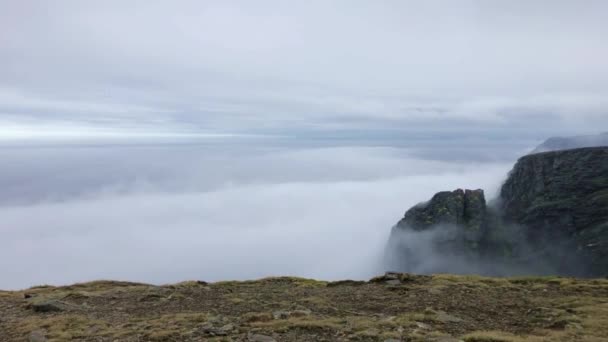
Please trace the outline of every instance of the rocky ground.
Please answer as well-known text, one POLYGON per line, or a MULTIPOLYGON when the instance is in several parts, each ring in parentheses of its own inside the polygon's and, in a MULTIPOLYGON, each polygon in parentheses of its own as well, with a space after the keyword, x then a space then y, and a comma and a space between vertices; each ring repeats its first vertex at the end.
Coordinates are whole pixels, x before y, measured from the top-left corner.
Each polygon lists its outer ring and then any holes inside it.
POLYGON ((317 341, 485 341, 608 341, 608 280, 549 277, 533 278, 491 278, 453 275, 415 276, 404 274, 389 274, 365 282, 350 281, 326 282, 296 278, 270 278, 254 281, 209 283, 194 281, 162 286, 110 281, 100 281, 61 287, 41 286, 22 291, 0 292, 0 341, 317 341))

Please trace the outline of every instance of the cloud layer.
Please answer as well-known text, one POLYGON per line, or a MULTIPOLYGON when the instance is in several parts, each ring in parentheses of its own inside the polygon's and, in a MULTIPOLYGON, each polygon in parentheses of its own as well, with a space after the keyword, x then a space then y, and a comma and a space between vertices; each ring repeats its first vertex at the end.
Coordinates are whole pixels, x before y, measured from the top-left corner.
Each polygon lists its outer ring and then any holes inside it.
MULTIPOLYGON (((404 150, 392 148, 304 148, 258 152, 255 158, 247 158, 250 148, 222 148, 222 158, 201 147, 148 147, 147 153, 137 147, 124 151, 124 147, 64 147, 54 151, 44 148, 37 150, 38 156, 53 159, 53 167, 49 164, 37 175, 25 175, 39 183, 16 182, 22 190, 13 189, 11 198, 4 197, 0 209, 2 238, 0 242, 0 288, 20 288, 42 283, 60 284, 105 278, 164 283, 196 278, 205 280, 246 279, 275 275, 293 275, 326 279, 356 278, 364 279, 383 272, 382 259, 390 228, 411 205, 426 199, 436 191, 461 187, 486 187, 490 192, 497 187, 509 168, 508 163, 473 163, 432 161, 413 158, 404 150), (109 158, 122 158, 129 153, 137 162, 126 162, 123 166, 103 162, 109 158), (90 170, 92 160, 100 160, 94 172, 90 170)), ((31 155, 21 153, 8 159, 22 166, 12 171, 5 169, 1 179, 10 180, 10 173, 31 169, 25 163, 34 163, 31 155)))
POLYGON ((484 134, 546 135, 594 131, 599 126, 608 124, 606 112, 608 93, 607 48, 604 42, 608 27, 603 15, 608 9, 604 1, 573 2, 569 1, 511 1, 507 4, 471 0, 457 3, 400 1, 312 1, 288 5, 280 1, 160 1, 152 5, 139 1, 106 1, 96 4, 65 0, 49 3, 42 1, 3 1, 0 8, 0 124, 22 132, 40 124, 79 131, 79 126, 98 126, 115 130, 167 132, 304 134, 315 131, 374 130, 398 127, 406 131, 424 130, 482 134, 471 127, 483 128, 484 134))

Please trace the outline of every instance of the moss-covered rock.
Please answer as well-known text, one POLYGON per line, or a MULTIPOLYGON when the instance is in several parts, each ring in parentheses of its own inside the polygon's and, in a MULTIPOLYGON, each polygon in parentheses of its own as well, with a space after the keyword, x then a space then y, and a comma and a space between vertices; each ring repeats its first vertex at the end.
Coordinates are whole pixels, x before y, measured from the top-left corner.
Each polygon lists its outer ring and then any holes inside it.
POLYGON ((438 192, 429 202, 419 204, 406 212, 404 218, 398 222, 397 226, 417 230, 423 230, 433 226, 442 224, 447 225, 459 225, 475 235, 480 232, 483 228, 486 207, 486 203, 483 190, 466 190, 458 189, 453 191, 438 192))

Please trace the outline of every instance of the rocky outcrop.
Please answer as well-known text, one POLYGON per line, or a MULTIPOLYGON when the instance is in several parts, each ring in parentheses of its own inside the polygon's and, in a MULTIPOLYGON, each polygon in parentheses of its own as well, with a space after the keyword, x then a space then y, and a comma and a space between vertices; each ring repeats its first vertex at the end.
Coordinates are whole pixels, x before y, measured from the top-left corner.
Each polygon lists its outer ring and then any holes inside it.
POLYGON ((477 248, 484 233, 486 210, 486 203, 483 190, 466 190, 458 189, 453 191, 446 191, 437 193, 429 202, 420 204, 412 208, 406 212, 404 218, 398 222, 397 227, 404 229, 411 229, 417 231, 428 229, 435 226, 439 226, 449 227, 453 229, 459 229, 457 234, 446 235, 444 242, 443 249, 447 249, 454 250, 464 245, 473 250, 477 248), (446 245, 449 241, 452 246, 446 245))
MULTIPOLYGON (((528 155, 519 159, 501 189, 499 197, 487 205, 482 190, 458 190, 437 193, 430 201, 411 208, 393 229, 389 248, 397 251, 394 255, 399 260, 409 259, 407 271, 444 271, 445 267, 437 267, 441 262, 451 264, 446 271, 454 270, 454 258, 467 258, 459 261, 458 266, 478 265, 469 269, 473 273, 505 274, 520 273, 545 273, 582 276, 604 276, 608 274, 608 147, 593 147, 528 155), (431 259, 435 260, 432 268, 412 268, 412 262, 423 263, 431 259), (416 239, 410 233, 424 233, 432 238, 416 239), (434 251, 423 258, 418 257, 422 250, 434 251), (407 238, 399 237, 404 232, 410 234, 407 238)), ((393 259, 390 270, 405 270, 399 268, 393 259)))
POLYGON ((585 273, 596 275, 606 275, 608 271, 608 147, 596 147, 550 152, 527 156, 520 158, 502 187, 500 194, 500 207, 505 221, 525 226, 526 239, 540 251, 547 251, 546 257, 553 258, 561 264, 562 268, 583 267, 585 273))
POLYGON ((421 204, 412 208, 406 212, 404 217, 398 224, 398 226, 408 226, 416 230, 426 229, 431 226, 439 224, 446 224, 461 225, 471 231, 480 231, 484 220, 486 204, 483 190, 466 190, 458 189, 451 192, 447 191, 437 193, 429 202, 421 204))
POLYGON ((461 273, 469 269, 470 260, 478 258, 482 252, 481 248, 486 235, 487 222, 492 216, 487 208, 483 190, 457 190, 437 193, 429 202, 419 204, 406 212, 404 216, 393 229, 387 250, 387 267, 391 270, 419 273, 461 273))

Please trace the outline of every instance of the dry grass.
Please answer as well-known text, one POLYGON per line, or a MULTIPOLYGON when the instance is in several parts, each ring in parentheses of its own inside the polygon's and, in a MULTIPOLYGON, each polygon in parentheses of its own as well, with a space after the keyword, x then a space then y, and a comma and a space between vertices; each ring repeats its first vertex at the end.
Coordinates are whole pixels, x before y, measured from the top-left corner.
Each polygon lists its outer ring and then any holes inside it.
POLYGON ((42 330, 50 341, 200 341, 245 340, 250 332, 267 334, 280 341, 354 340, 359 341, 383 341, 390 338, 407 341, 426 341, 451 336, 470 342, 573 341, 608 341, 608 280, 543 277, 498 278, 441 274, 432 276, 395 275, 375 278, 372 282, 343 281, 331 283, 294 277, 266 278, 257 281, 208 283, 196 281, 160 286, 126 282, 98 281, 62 287, 40 286, 21 291, 0 291, 0 341, 24 340, 31 331, 42 330), (68 304, 63 311, 48 313, 34 312, 31 303, 58 300, 68 304), (235 327, 217 335, 218 329, 227 325, 235 327), (276 311, 293 313, 277 319, 276 311), (395 276, 402 284, 394 284, 395 276))

